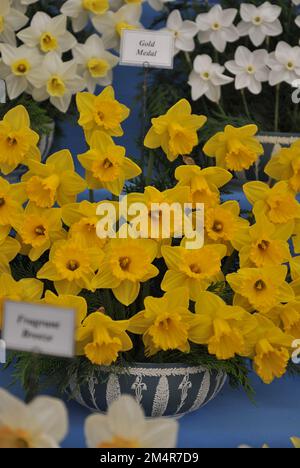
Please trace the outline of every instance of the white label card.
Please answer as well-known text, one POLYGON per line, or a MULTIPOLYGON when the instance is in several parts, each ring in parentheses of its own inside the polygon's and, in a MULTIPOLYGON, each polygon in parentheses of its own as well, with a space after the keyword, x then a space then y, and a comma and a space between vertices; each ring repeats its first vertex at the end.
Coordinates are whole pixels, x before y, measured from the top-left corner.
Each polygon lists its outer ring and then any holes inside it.
POLYGON ((172 69, 173 67, 174 60, 175 38, 173 33, 165 31, 141 30, 130 30, 124 29, 122 32, 120 59, 120 65, 139 66, 172 69))
POLYGON ((2 337, 7 348, 16 351, 30 352, 40 354, 70 358, 74 356, 75 310, 61 308, 50 305, 40 305, 21 302, 7 301, 4 304, 4 318, 3 333, 2 337))

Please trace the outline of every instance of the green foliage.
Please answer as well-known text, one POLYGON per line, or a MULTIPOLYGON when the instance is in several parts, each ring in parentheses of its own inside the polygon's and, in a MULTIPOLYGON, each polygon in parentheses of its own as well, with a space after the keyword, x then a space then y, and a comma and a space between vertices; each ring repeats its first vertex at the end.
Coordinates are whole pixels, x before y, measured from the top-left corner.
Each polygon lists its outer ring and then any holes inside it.
MULTIPOLYGON (((13 382, 19 381, 25 391, 27 400, 31 399, 35 395, 55 386, 62 395, 69 391, 70 380, 75 377, 77 386, 84 385, 90 377, 99 371, 99 367, 92 364, 83 357, 79 357, 72 359, 61 359, 25 353, 11 353, 6 368, 13 365, 13 382)), ((242 387, 252 400, 255 393, 253 388, 249 379, 249 367, 247 361, 239 357, 226 361, 219 361, 213 356, 209 355, 207 349, 203 346, 192 345, 191 353, 187 354, 178 351, 168 352, 160 352, 150 359, 142 355, 138 356, 130 353, 123 354, 116 363, 110 368, 113 373, 115 366, 126 368, 135 363, 150 363, 157 364, 167 363, 169 364, 178 363, 191 366, 201 366, 210 371, 222 371, 227 373, 230 384, 233 388, 237 388, 242 387)))
MULTIPOLYGON (((165 113, 168 108, 181 98, 186 98, 191 102, 191 95, 188 80, 194 58, 198 55, 207 54, 211 56, 214 61, 224 65, 228 60, 232 60, 238 45, 243 45, 252 50, 256 49, 245 36, 233 44, 228 44, 225 53, 221 54, 216 51, 210 43, 202 44, 196 39, 196 48, 190 55, 181 52, 176 56, 174 70, 150 70, 149 75, 149 84, 147 92, 148 97, 147 102, 148 119, 165 113)), ((192 103, 194 113, 207 115, 209 120, 205 128, 200 131, 201 142, 205 140, 217 131, 221 130, 228 124, 239 126, 249 123, 243 101, 241 93, 234 88, 233 83, 222 87, 222 99, 219 107, 204 97, 192 103)), ((275 112, 274 108, 276 88, 264 83, 262 95, 256 96, 246 90, 245 95, 250 113, 251 121, 256 123, 262 131, 273 131, 275 112)), ((267 39, 261 47, 273 51, 280 40, 285 41, 293 46, 298 45, 299 30, 295 23, 297 11, 293 5, 285 0, 280 0, 275 3, 282 7, 282 13, 280 19, 285 30, 281 36, 267 39)), ((280 95, 280 131, 297 133, 300 129, 300 117, 297 105, 292 103, 291 94, 291 87, 287 84, 282 84, 280 95)), ((205 2, 200 2, 185 0, 171 2, 153 23, 154 27, 164 27, 169 13, 175 9, 179 9, 183 18, 195 21, 197 15, 206 11, 211 7, 205 2)), ((221 0, 222 8, 234 8, 239 9, 241 3, 237 0, 221 0)), ((258 6, 264 3, 264 0, 251 0, 247 2, 258 6)), ((238 15, 237 22, 241 19, 238 15)))
POLYGON ((29 114, 31 123, 31 128, 35 131, 40 135, 47 135, 50 133, 52 120, 48 107, 39 103, 35 102, 29 95, 24 94, 18 98, 14 100, 9 101, 5 104, 0 105, 0 120, 2 120, 5 114, 11 109, 18 105, 23 105, 27 110, 29 114))

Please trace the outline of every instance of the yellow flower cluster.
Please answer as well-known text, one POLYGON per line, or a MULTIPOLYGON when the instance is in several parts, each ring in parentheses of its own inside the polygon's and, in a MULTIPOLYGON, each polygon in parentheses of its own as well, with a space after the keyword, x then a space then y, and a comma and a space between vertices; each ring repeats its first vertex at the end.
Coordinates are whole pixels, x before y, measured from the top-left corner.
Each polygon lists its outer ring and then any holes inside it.
MULTIPOLYGON (((133 335, 141 335, 146 356, 152 356, 161 351, 177 350, 188 354, 191 343, 203 346, 220 361, 239 356, 250 358, 258 375, 268 384, 284 374, 291 356, 293 340, 300 339, 300 260, 292 254, 300 254, 300 205, 295 197, 300 190, 300 143, 282 151, 267 164, 266 173, 277 182, 268 185, 262 182, 249 182, 244 185, 245 196, 253 206, 253 213, 248 219, 241 215, 238 201, 222 202, 220 191, 233 177, 232 172, 250 168, 264 151, 255 136, 258 129, 253 124, 239 129, 229 126, 209 140, 203 148, 204 153, 216 160, 216 167, 201 168, 195 164, 178 166, 175 171, 176 186, 163 192, 150 185, 141 193, 130 193, 126 198, 129 207, 140 201, 150 209, 153 203, 178 205, 204 203, 204 247, 192 250, 187 248, 186 237, 174 243, 178 229, 175 218, 170 218, 170 235, 165 237, 160 212, 151 213, 158 235, 150 240, 148 230, 141 227, 140 238, 120 238, 102 239, 97 236, 97 225, 100 218, 97 209, 101 204, 90 201, 77 202, 77 195, 87 189, 105 188, 117 197, 123 192, 125 182, 140 175, 142 171, 126 154, 125 148, 116 144, 113 139, 123 134, 121 124, 129 115, 129 109, 117 101, 112 88, 108 87, 98 97, 85 92, 78 94, 79 125, 83 128, 89 149, 77 157, 86 172, 85 180, 76 174, 72 156, 68 150, 62 150, 41 163, 37 146, 38 138, 31 129, 28 115, 24 107, 19 106, 9 112, 0 123, 0 170, 7 175, 21 163, 29 168, 19 184, 11 184, 0 178, 0 299, 42 302, 76 309, 76 338, 78 355, 85 355, 93 364, 110 365, 123 353, 133 348, 133 335), (9 265, 19 253, 34 262, 42 262, 35 278, 14 281, 9 265), (109 304, 89 314, 87 304, 81 293, 87 290, 93 293, 100 290, 109 297, 109 304), (45 289, 46 280, 53 282, 56 294, 45 289), (122 320, 116 320, 116 303, 118 309, 124 312, 122 320), (223 291, 231 298, 224 302, 223 291)), ((199 142, 197 133, 206 122, 205 116, 193 115, 190 104, 182 99, 165 114, 152 120, 152 126, 145 139, 145 147, 163 151, 170 161, 190 155, 199 142)), ((119 202, 113 202, 119 210, 119 202)))

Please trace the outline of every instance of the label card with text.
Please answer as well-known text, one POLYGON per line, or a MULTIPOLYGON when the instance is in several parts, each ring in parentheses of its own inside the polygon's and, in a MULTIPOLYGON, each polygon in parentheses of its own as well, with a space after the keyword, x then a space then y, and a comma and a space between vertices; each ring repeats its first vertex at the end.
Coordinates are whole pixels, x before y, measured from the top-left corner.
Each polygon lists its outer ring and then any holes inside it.
POLYGON ((40 305, 21 302, 7 301, 4 304, 3 317, 4 315, 3 332, 2 337, 5 343, 7 349, 17 351, 30 352, 40 354, 70 358, 74 356, 75 315, 75 311, 71 309, 60 308, 50 305, 40 305))
POLYGON ((124 29, 122 32, 121 48, 120 55, 120 64, 122 65, 139 66, 172 69, 173 67, 174 60, 175 38, 173 33, 165 31, 142 30, 128 30, 124 29))

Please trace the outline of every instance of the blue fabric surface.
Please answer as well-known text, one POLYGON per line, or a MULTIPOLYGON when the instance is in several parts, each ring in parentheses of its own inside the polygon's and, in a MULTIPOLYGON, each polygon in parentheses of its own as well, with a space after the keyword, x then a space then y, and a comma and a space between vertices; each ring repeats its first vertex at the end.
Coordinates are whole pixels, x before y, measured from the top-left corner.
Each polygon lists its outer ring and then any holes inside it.
MULTIPOLYGON (((217 398, 199 411, 179 419, 180 428, 178 448, 234 448, 244 443, 259 448, 266 442, 273 448, 288 448, 292 446, 289 440, 291 436, 300 436, 300 402, 299 398, 300 386, 300 378, 286 378, 275 382, 269 386, 263 385, 255 376, 252 380, 256 391, 255 403, 251 402, 242 390, 234 390, 227 384, 217 398)), ((67 402, 70 421, 70 432, 63 444, 63 448, 81 448, 85 447, 83 427, 85 418, 91 413, 74 402, 67 402)), ((20 397, 22 393, 19 387, 9 387, 12 378, 9 371, 0 372, 0 386, 8 389, 20 397)))

